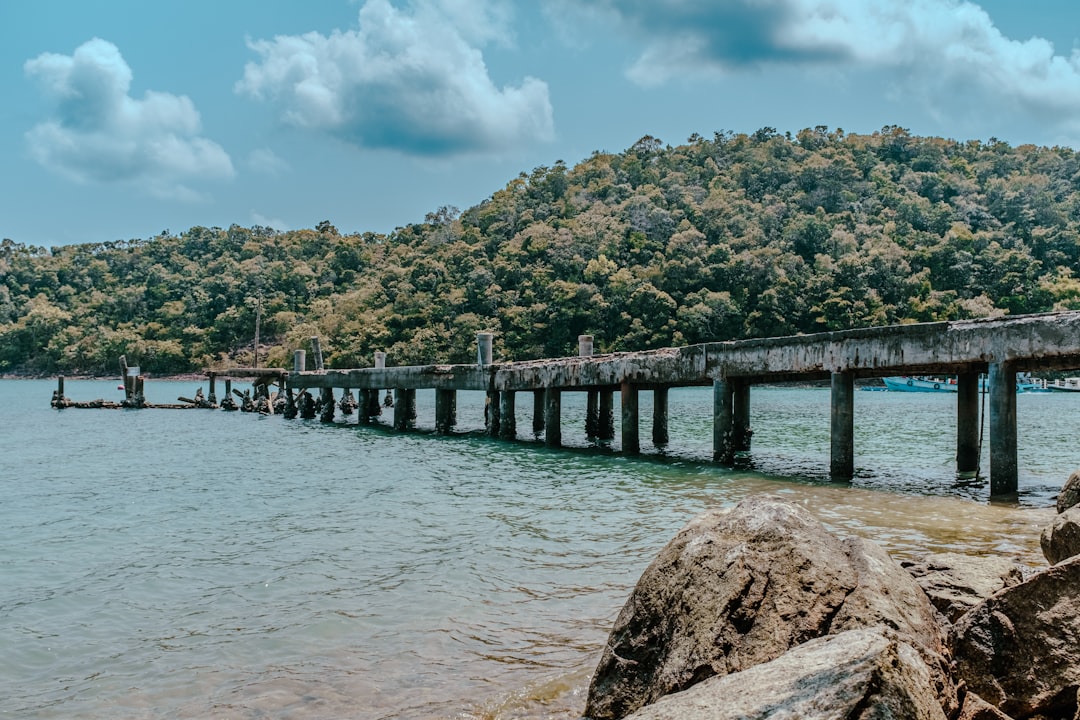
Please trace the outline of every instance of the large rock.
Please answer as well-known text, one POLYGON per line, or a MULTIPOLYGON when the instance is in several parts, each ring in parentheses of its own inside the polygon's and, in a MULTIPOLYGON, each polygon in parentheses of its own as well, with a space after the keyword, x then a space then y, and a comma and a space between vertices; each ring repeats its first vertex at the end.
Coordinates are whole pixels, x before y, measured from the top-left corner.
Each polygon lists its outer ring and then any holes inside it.
POLYGON ((930 673, 918 652, 882 627, 849 631, 805 643, 776 659, 735 674, 711 678, 683 692, 667 696, 629 716, 628 720, 744 720, 759 718, 814 720, 890 718, 894 720, 945 720, 945 715, 930 688, 930 673))
POLYGON ((955 720, 1013 720, 1003 713, 997 708, 987 702, 974 693, 968 692, 965 696, 960 712, 955 720))
POLYGON ((1070 508, 1080 503, 1080 470, 1076 470, 1070 475, 1058 496, 1056 504, 1057 513, 1061 513, 1070 508))
POLYGON ((1013 717, 1024 718, 1039 713, 1052 718, 1073 718, 1077 711, 1077 696, 1080 689, 1080 560, 1078 556, 1034 575, 1021 584, 999 592, 962 617, 956 626, 954 648, 958 674, 973 692, 1013 717))
POLYGON ((930 667, 938 699, 948 715, 956 709, 955 689, 947 675, 946 642, 932 605, 912 577, 876 545, 854 538, 841 540, 803 509, 769 497, 754 497, 728 510, 711 510, 689 522, 646 569, 616 621, 590 687, 585 715, 599 719, 617 719, 670 693, 682 691, 709 677, 739 672, 774 659, 801 643, 833 633, 884 624, 920 651, 930 667))
POLYGON ((915 579, 934 605, 952 622, 998 590, 1019 584, 1024 578, 1019 567, 1009 559, 1001 557, 978 557, 954 553, 930 553, 914 561, 905 561, 901 564, 915 579))
POLYGON ((1080 506, 1073 506, 1056 515, 1051 523, 1041 533, 1040 542, 1043 553, 1047 560, 1053 565, 1080 554, 1080 506))

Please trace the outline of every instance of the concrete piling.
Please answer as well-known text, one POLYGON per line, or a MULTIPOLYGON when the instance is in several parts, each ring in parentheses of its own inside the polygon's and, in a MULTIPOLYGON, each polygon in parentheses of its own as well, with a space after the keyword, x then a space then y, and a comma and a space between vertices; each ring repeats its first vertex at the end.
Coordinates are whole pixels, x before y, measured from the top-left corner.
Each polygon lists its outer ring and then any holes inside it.
POLYGON ((549 386, 544 392, 545 408, 544 416, 545 420, 545 444, 549 447, 560 447, 562 443, 561 420, 561 389, 549 386))
POLYGON ((957 375, 957 442, 956 467, 958 476, 962 478, 973 478, 978 472, 980 461, 980 405, 979 372, 964 372, 957 375))
POLYGON ((848 482, 854 477, 854 374, 850 372, 833 372, 831 378, 831 413, 830 418, 831 436, 830 477, 834 482, 848 482))
POLYGON ((442 435, 450 435, 457 421, 456 399, 457 395, 456 391, 452 389, 436 389, 436 433, 442 435))
POLYGON ((714 380, 713 385, 713 460, 724 465, 731 465, 734 461, 734 454, 731 440, 733 424, 733 395, 732 386, 727 378, 722 377, 714 380))
POLYGON ((506 440, 511 440, 516 439, 516 428, 515 397, 516 393, 512 391, 502 391, 501 396, 499 438, 506 440))
POLYGON ((1016 369, 1007 363, 996 362, 989 365, 988 386, 989 398, 989 429, 992 440, 990 448, 990 497, 1012 497, 1018 492, 1017 439, 1016 410, 1016 369))
POLYGON ((629 454, 636 454, 640 452, 639 420, 639 407, 638 388, 630 383, 621 383, 621 404, 622 414, 621 430, 622 452, 629 454))
POLYGON ((537 438, 545 432, 546 422, 546 413, 545 390, 533 390, 533 424, 532 428, 534 436, 537 438))
POLYGON ((653 412, 652 439, 654 446, 661 447, 669 443, 668 415, 668 387, 658 387, 653 390, 653 412))

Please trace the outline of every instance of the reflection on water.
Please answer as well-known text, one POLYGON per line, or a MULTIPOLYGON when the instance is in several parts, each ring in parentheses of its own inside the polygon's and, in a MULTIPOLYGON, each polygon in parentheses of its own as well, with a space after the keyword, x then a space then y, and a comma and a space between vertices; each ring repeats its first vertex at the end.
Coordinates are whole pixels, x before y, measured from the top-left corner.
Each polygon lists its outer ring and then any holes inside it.
MULTIPOLYGON (((771 492, 803 505, 836 530, 871 537, 902 558, 927 550, 1004 555, 1038 567, 1038 532, 1050 517, 1053 496, 1077 462, 1075 401, 1069 394, 1018 397, 1022 506, 988 504, 985 487, 957 486, 952 466, 955 408, 946 396, 861 393, 856 397, 856 478, 851 487, 827 483, 828 390, 754 389, 752 470, 729 470, 711 465, 711 392, 691 389, 670 392, 670 443, 661 454, 648 445, 648 420, 642 419, 643 458, 586 447, 583 396, 564 396, 564 452, 534 442, 504 443, 481 437, 483 395, 459 394, 459 436, 432 437, 434 397, 419 392, 420 433, 398 434, 378 428, 206 411, 55 411, 48 409, 51 382, 0 381, 0 420, 5 448, 0 483, 0 694, 11 717, 56 718, 84 717, 499 718, 576 717, 607 631, 645 565, 690 517, 708 507, 729 505, 751 494, 771 492)), ((67 394, 76 399, 113 398, 115 383, 67 382, 67 394)), ((193 393, 195 382, 147 384, 152 403, 193 393)), ((649 418, 651 394, 641 393, 643 418, 649 418)), ((517 426, 529 426, 527 408, 517 426)))

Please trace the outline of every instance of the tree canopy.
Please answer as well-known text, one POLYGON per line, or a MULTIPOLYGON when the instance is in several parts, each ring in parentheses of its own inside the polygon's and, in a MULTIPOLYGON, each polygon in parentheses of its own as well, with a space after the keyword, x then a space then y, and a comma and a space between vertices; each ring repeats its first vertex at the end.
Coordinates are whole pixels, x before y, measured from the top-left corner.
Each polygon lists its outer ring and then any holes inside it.
POLYGON ((696 134, 675 148, 647 135, 622 153, 596 152, 571 168, 561 161, 523 173, 479 204, 463 211, 447 205, 394 232, 342 234, 327 220, 310 229, 282 232, 263 227, 195 228, 145 239, 41 248, 4 239, 0 245, 0 372, 110 373, 123 353, 148 372, 163 374, 252 361, 256 307, 260 306, 264 364, 287 366, 291 352, 318 334, 329 367, 368 367, 376 350, 386 350, 391 365, 473 361, 476 331, 495 331, 497 357, 510 360, 574 354, 579 334, 593 334, 598 353, 909 322, 1080 308, 1080 157, 1070 148, 917 137, 894 125, 864 136, 820 126, 789 135, 767 127, 750 134, 716 132, 710 140, 696 134))

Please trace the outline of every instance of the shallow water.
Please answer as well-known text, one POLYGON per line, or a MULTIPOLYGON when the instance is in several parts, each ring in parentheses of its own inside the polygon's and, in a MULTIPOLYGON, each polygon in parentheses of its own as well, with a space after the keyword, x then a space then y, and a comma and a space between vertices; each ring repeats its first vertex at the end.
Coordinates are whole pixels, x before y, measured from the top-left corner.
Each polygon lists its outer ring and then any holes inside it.
MULTIPOLYGON (((848 487, 828 483, 828 389, 754 388, 752 400, 754 443, 749 469, 721 469, 708 462, 711 451, 711 392, 702 388, 671 391, 671 442, 661 453, 647 444, 647 421, 642 420, 643 458, 585 447, 583 396, 564 395, 563 436, 569 450, 550 450, 531 439, 511 444, 481 437, 483 395, 459 393, 459 434, 446 438, 432 436, 434 394, 418 392, 419 432, 403 434, 375 428, 210 411, 51 410, 47 403, 55 384, 45 381, 0 381, 0 699, 0 716, 27 718, 504 718, 577 717, 610 624, 645 566, 684 523, 704 508, 729 505, 753 493, 771 492, 803 505, 833 528, 874 538, 900 558, 931 549, 1006 556, 1039 566, 1038 530, 1048 521, 1055 492, 1080 461, 1078 397, 1052 394, 1018 396, 1021 505, 989 504, 985 485, 958 484, 953 475, 954 397, 858 392, 856 399, 856 480, 848 487)), ((68 380, 65 393, 76 400, 117 399, 116 382, 68 380)), ((197 382, 147 382, 149 401, 166 403, 194 392, 197 382)), ((530 413, 519 408, 518 428, 528 428, 530 413)), ((642 418, 648 418, 650 393, 642 393, 642 418)))

